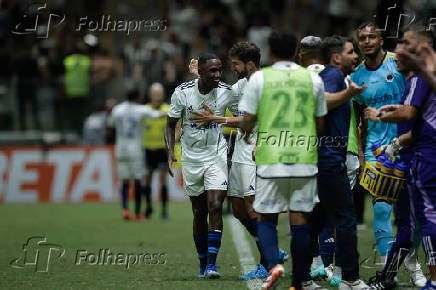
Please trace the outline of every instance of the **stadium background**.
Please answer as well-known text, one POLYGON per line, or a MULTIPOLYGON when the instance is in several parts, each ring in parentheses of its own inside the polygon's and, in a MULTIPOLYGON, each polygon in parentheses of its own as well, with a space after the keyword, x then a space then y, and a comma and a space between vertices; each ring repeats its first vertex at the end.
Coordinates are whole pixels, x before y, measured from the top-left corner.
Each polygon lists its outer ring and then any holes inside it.
MULTIPOLYGON (((232 0, 210 1, 158 1, 114 0, 72 1, 61 0, 33 1, 10 0, 0 2, 0 152, 0 218, 2 242, 0 288, 118 288, 149 288, 141 283, 148 280, 150 289, 159 289, 162 281, 169 281, 162 289, 244 288, 245 284, 237 281, 238 265, 230 234, 225 239, 219 262, 223 267, 224 281, 208 284, 195 280, 193 268, 196 263, 190 239, 191 216, 188 202, 171 205, 170 222, 162 225, 157 219, 146 224, 122 224, 118 203, 88 203, 68 204, 68 202, 97 201, 118 201, 118 185, 113 162, 112 140, 106 140, 109 145, 93 145, 94 141, 83 138, 83 123, 91 113, 103 112, 112 101, 119 102, 124 99, 127 91, 134 87, 139 88, 146 103, 148 86, 155 81, 165 85, 167 101, 175 87, 182 82, 194 78, 187 71, 189 60, 205 51, 215 51, 226 64, 228 49, 237 41, 247 39, 257 44, 262 50, 262 65, 268 64, 266 36, 275 28, 286 29, 295 32, 300 36, 309 35, 327 36, 333 34, 354 36, 354 28, 363 21, 373 20, 385 28, 385 48, 394 48, 399 19, 406 25, 411 17, 400 18, 400 14, 413 15, 415 21, 435 22, 436 0, 373 1, 341 0, 296 0, 252 1, 232 0), (162 250, 168 253, 169 261, 165 272, 178 271, 177 274, 162 274, 160 269, 148 267, 146 275, 139 266, 128 271, 115 267, 100 269, 91 266, 77 267, 70 261, 60 261, 57 270, 47 276, 38 276, 31 269, 20 272, 7 266, 11 259, 19 254, 23 243, 32 235, 43 235, 69 249, 84 247, 97 249, 107 246, 120 251, 134 251, 142 248, 162 250), (103 15, 121 21, 149 20, 160 21, 159 31, 149 28, 142 31, 96 31, 85 27, 76 31, 81 17, 100 22, 103 15), (90 80, 83 93, 73 97, 66 87, 68 70, 65 64, 66 58, 75 52, 90 58, 89 68, 83 71, 82 77, 90 80), (173 245, 179 235, 185 235, 183 245, 173 245), (73 278, 67 274, 83 275, 83 279, 73 278), (44 202, 63 202, 56 205, 44 202), (62 23, 55 25, 64 16, 62 23)), ((360 232, 361 256, 373 257, 373 244, 371 230, 360 232)), ((171 180, 169 190, 173 199, 183 199, 179 176, 176 180, 171 180)), ((229 66, 225 65, 224 79, 231 84, 235 81, 229 66)), ((289 248, 287 235, 281 235, 280 242, 285 249, 289 248)), ((372 265, 363 276, 367 279, 376 266, 372 265)), ((281 221, 281 233, 286 232, 286 221, 281 221)), ((74 251, 67 251, 67 256, 74 260, 74 251)), ((367 212, 366 221, 369 225, 372 221, 367 212)))

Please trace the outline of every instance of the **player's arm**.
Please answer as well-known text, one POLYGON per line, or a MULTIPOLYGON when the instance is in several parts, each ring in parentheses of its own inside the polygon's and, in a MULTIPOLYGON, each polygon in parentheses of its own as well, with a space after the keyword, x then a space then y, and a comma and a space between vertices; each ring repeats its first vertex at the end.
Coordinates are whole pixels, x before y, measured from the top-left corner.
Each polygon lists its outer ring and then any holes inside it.
POLYGON ((241 128, 244 132, 244 139, 247 144, 251 144, 250 140, 250 136, 256 123, 257 119, 257 115, 248 113, 249 112, 244 112, 244 116, 242 117, 241 128))
POLYGON ((412 70, 418 73, 426 82, 429 87, 436 93, 436 54, 429 44, 424 42, 419 45, 417 50, 417 54, 410 54, 407 50, 403 49, 399 49, 396 55, 401 62, 407 67, 412 70))
POLYGON ((178 121, 182 115, 182 113, 185 109, 185 105, 183 101, 185 97, 180 91, 176 89, 173 94, 171 98, 171 102, 170 107, 167 113, 168 115, 164 135, 166 149, 168 153, 168 167, 169 173, 173 178, 173 168, 172 164, 177 161, 174 152, 176 129, 178 121))
POLYGON ((165 141, 166 149, 168 153, 168 163, 169 173, 173 178, 173 170, 172 166, 173 162, 177 162, 174 152, 175 139, 177 122, 178 122, 179 118, 175 118, 167 116, 167 122, 164 135, 165 141))
POLYGON ((387 105, 381 107, 377 109, 370 107, 366 108, 364 114, 366 119, 368 119, 374 122, 398 123, 410 120, 416 117, 418 111, 415 106, 407 105, 387 105))
POLYGON ((399 144, 402 146, 407 145, 411 145, 413 142, 413 137, 412 132, 410 129, 407 133, 403 134, 398 137, 399 144))
POLYGON ((347 79, 348 84, 349 84, 348 88, 339 92, 335 93, 333 93, 325 92, 327 107, 329 111, 341 105, 356 96, 361 94, 367 87, 364 83, 362 86, 359 86, 353 82, 349 79, 347 79))
POLYGON ((204 112, 200 111, 192 111, 191 113, 196 115, 188 120, 192 122, 198 123, 198 127, 200 127, 208 125, 212 123, 222 124, 228 127, 234 127, 232 128, 240 127, 240 124, 242 120, 242 116, 234 117, 217 116, 213 112, 207 105, 203 104, 204 112))

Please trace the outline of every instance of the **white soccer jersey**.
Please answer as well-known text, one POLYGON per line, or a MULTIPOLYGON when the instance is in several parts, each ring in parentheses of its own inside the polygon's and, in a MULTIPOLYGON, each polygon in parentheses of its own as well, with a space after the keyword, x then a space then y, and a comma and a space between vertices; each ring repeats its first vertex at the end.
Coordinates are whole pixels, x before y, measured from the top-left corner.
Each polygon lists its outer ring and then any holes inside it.
POLYGON ((217 88, 213 89, 207 94, 203 95, 199 92, 198 85, 198 79, 182 84, 176 88, 171 98, 171 104, 168 112, 168 116, 174 118, 182 118, 182 131, 181 135, 182 153, 182 163, 186 164, 193 163, 209 163, 227 160, 227 145, 222 133, 221 125, 214 123, 206 127, 198 128, 198 124, 189 121, 189 118, 197 116, 190 111, 204 111, 203 104, 205 104, 218 116, 225 116, 226 107, 236 116, 238 112, 237 108, 238 100, 237 96, 229 85, 220 82, 217 88))
POLYGON ((142 158, 142 131, 143 119, 148 117, 155 118, 162 116, 159 111, 151 109, 133 102, 125 101, 114 107, 108 122, 109 126, 116 127, 116 139, 115 143, 116 155, 117 158, 128 158, 135 157, 142 158))
MULTIPOLYGON (((244 135, 242 130, 238 128, 238 131, 236 139, 235 146, 232 158, 232 162, 240 163, 245 164, 251 165, 255 165, 255 163, 252 159, 252 152, 256 143, 256 133, 254 133, 250 137, 252 144, 247 144, 244 140, 244 135)), ((232 90, 234 90, 238 97, 238 100, 240 100, 243 94, 244 89, 247 83, 248 82, 246 78, 242 78, 236 83, 232 86, 232 90)), ((243 111, 239 110, 237 115, 242 116, 243 115, 243 111)), ((253 132, 257 132, 257 127, 253 129, 253 132)))

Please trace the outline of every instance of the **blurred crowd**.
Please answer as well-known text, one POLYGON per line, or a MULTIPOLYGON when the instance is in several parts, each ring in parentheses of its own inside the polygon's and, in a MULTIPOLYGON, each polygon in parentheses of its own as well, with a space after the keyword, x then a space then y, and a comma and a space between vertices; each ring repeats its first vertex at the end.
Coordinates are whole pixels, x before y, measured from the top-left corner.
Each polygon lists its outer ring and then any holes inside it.
MULTIPOLYGON (((267 38, 273 28, 289 29, 301 35, 351 35, 357 23, 371 19, 371 15, 377 15, 376 20, 380 23, 385 22, 389 7, 396 7, 394 14, 399 15, 405 11, 415 11, 417 17, 424 18, 436 15, 436 0, 396 0, 376 1, 338 0, 285 0, 263 1, 221 0, 217 1, 181 0, 145 1, 127 0, 122 2, 111 0, 77 1, 55 0, 38 0, 34 1, 12 0, 1 1, 0 20, 0 39, 2 43, 0 50, 0 131, 27 130, 74 132, 81 136, 85 118, 94 113, 110 111, 112 105, 124 99, 127 91, 134 88, 139 89, 145 102, 148 98, 147 89, 150 84, 157 82, 164 84, 167 101, 176 85, 193 77, 187 70, 190 59, 206 51, 212 51, 218 54, 226 64, 228 50, 236 41, 246 39, 258 45, 262 51, 267 51, 267 38), (77 30, 81 17, 98 20, 103 15, 108 15, 113 19, 157 19, 166 24, 158 31, 147 31, 133 32, 128 35, 124 32, 77 30), (34 33, 15 33, 18 28, 36 26, 34 33)), ((225 81, 233 82, 229 66, 226 66, 225 81)), ((261 65, 269 62, 267 53, 262 53, 261 65)), ((389 27, 396 27, 392 20, 389 27)), ((390 13, 391 20, 396 17, 390 13)))

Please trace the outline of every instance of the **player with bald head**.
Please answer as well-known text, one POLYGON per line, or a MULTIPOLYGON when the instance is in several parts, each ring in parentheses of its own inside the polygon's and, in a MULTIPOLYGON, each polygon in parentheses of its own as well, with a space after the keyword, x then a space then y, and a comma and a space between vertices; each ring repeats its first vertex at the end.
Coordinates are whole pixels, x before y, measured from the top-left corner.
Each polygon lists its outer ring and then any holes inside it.
MULTIPOLYGON (((145 151, 145 161, 147 172, 145 179, 145 185, 143 189, 146 199, 146 206, 145 217, 150 219, 152 212, 151 185, 153 172, 158 171, 160 186, 160 194, 162 206, 161 216, 163 220, 168 218, 167 204, 168 200, 168 193, 166 183, 167 161, 167 157, 165 149, 164 132, 166 125, 166 119, 145 119, 144 123, 143 138, 143 147, 145 151)), ((149 89, 149 96, 150 102, 145 105, 148 108, 160 111, 161 112, 168 112, 169 104, 165 103, 165 89, 161 83, 153 83, 149 89)))

